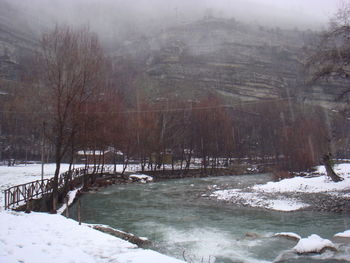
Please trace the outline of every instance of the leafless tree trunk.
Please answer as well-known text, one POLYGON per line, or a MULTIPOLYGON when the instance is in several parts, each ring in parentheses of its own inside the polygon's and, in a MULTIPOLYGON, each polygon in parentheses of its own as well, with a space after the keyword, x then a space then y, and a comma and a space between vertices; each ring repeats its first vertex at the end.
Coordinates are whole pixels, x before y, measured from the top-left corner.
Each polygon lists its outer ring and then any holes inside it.
POLYGON ((331 158, 330 154, 325 154, 323 158, 323 162, 325 166, 327 175, 328 176, 333 180, 331 181, 337 182, 341 181, 344 179, 340 177, 334 172, 331 162, 331 158))

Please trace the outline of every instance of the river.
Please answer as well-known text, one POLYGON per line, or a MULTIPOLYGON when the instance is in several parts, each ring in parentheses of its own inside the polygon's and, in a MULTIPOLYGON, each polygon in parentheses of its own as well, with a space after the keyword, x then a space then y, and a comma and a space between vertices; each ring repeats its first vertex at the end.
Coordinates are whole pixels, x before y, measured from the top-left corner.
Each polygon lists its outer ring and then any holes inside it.
MULTIPOLYGON (((336 233, 350 229, 350 218, 344 214, 313 212, 309 211, 297 212, 275 212, 262 209, 244 208, 238 208, 231 205, 211 200, 205 196, 215 188, 240 188, 258 183, 264 183, 271 179, 268 175, 245 175, 243 176, 232 176, 171 180, 145 184, 114 185, 94 193, 84 194, 81 198, 81 212, 83 222, 106 224, 114 228, 133 233, 142 237, 146 237, 153 242, 152 249, 183 260, 184 255, 188 262, 221 263, 244 262, 271 262, 282 253, 292 249, 297 242, 281 238, 271 237, 275 232, 294 232, 304 237, 313 234, 317 234, 324 238, 330 238, 336 233), (250 232, 254 237, 246 236, 250 232)), ((318 262, 319 259, 334 258, 334 254, 326 253, 320 257, 314 255, 301 257, 289 252, 288 260, 282 262, 318 262)), ((345 247, 345 251, 335 254, 339 258, 350 257, 349 248, 345 247)), ((72 206, 70 215, 76 219, 75 206, 72 206)), ((321 262, 336 262, 331 259, 321 262)))

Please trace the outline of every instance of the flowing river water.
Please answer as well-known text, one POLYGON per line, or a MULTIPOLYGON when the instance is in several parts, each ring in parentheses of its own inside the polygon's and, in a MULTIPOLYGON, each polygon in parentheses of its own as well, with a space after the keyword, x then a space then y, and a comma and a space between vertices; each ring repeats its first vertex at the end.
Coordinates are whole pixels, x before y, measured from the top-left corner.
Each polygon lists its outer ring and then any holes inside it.
MULTIPOLYGON (((270 180, 269 175, 246 175, 242 176, 232 176, 171 180, 154 183, 142 184, 115 185, 102 189, 95 193, 84 194, 81 198, 81 212, 83 222, 105 224, 117 229, 133 233, 139 236, 148 238, 153 244, 151 248, 165 254, 181 259, 185 256, 187 262, 221 263, 244 262, 271 262, 284 253, 286 259, 279 262, 350 262, 345 259, 350 257, 350 247, 344 246, 341 253, 327 252, 321 256, 317 255, 299 256, 289 251, 295 246, 296 242, 291 240, 272 237, 275 232, 294 232, 304 237, 313 234, 317 234, 324 238, 331 238, 336 233, 350 229, 350 218, 344 214, 314 212, 310 211, 296 212, 275 212, 262 209, 244 208, 238 208, 231 205, 209 199, 206 195, 216 188, 240 188, 259 183, 264 183, 270 180), (341 260, 335 261, 336 257, 341 260)), ((73 205, 71 209, 71 216, 76 219, 76 209, 73 205)))

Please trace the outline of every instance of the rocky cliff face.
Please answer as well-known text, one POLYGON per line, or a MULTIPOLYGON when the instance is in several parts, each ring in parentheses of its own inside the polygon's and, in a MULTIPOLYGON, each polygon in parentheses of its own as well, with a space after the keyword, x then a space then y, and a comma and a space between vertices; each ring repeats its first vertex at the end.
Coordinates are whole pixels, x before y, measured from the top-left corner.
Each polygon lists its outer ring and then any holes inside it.
MULTIPOLYGON (((229 102, 267 100, 273 100, 283 98, 290 98, 333 107, 333 102, 349 84, 343 82, 321 83, 311 86, 304 86, 305 76, 303 66, 306 57, 303 51, 304 47, 309 45, 311 40, 314 36, 312 32, 293 30, 270 29, 255 25, 242 24, 234 20, 208 18, 192 23, 179 25, 165 29, 156 34, 141 37, 126 41, 122 44, 116 44, 117 48, 112 54, 118 64, 121 57, 128 57, 139 66, 138 79, 134 83, 152 97, 178 97, 192 99, 209 93, 213 93, 226 98, 229 102)), ((43 23, 38 17, 32 17, 23 11, 17 9, 6 0, 0 0, 0 80, 19 80, 24 59, 35 50, 43 23)))
POLYGON ((146 38, 141 41, 129 42, 114 55, 120 56, 126 53, 141 54, 146 58, 145 69, 147 81, 143 81, 144 88, 151 91, 154 95, 171 96, 196 96, 210 92, 223 96, 233 102, 240 101, 271 100, 283 98, 290 98, 331 106, 338 95, 348 86, 344 82, 321 83, 311 86, 305 86, 304 64, 306 57, 302 49, 310 44, 314 34, 295 30, 289 31, 278 29, 269 29, 252 25, 244 25, 233 20, 213 19, 207 19, 194 23, 175 27, 150 38, 146 38))

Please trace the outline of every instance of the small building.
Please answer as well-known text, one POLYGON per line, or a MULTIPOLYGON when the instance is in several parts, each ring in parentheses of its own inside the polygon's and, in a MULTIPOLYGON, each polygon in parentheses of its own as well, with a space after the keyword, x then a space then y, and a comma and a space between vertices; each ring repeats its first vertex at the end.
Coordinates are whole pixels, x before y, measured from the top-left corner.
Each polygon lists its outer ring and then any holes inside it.
POLYGON ((92 164, 96 163, 103 164, 101 163, 107 164, 122 163, 124 158, 124 156, 122 152, 117 150, 112 149, 114 150, 107 150, 103 151, 97 150, 81 150, 77 152, 77 162, 80 163, 85 163, 92 164))
POLYGON ((157 153, 153 153, 151 156, 151 162, 157 164, 171 164, 173 160, 173 155, 171 150, 167 148, 165 153, 162 152, 158 154, 157 153))

